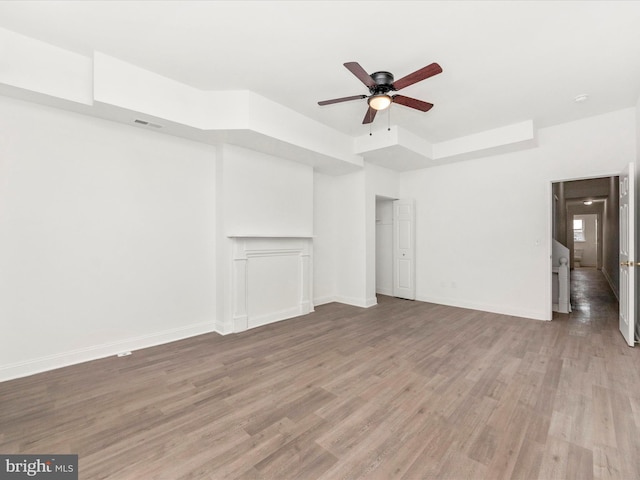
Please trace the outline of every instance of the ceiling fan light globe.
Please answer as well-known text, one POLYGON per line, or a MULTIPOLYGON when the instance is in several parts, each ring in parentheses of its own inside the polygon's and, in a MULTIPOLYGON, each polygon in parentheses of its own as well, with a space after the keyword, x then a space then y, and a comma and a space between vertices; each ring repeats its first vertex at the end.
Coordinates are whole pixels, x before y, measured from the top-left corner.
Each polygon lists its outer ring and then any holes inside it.
POLYGON ((370 107, 376 110, 383 110, 389 107, 392 102, 392 98, 388 95, 384 94, 372 95, 368 100, 368 103, 370 107))

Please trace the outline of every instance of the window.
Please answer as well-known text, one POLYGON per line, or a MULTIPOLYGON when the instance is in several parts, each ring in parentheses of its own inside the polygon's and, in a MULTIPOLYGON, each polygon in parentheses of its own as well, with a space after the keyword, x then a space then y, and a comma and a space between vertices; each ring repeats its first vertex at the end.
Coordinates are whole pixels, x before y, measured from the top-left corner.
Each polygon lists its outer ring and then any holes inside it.
POLYGON ((575 219, 574 217, 573 224, 574 241, 579 242, 585 242, 584 225, 584 220, 582 219, 575 219))

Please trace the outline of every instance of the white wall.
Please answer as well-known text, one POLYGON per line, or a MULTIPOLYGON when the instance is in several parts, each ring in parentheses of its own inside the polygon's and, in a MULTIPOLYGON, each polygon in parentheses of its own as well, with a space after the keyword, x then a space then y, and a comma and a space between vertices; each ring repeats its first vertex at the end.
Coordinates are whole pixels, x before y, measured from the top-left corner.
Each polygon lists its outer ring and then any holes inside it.
POLYGON ((313 232, 313 171, 312 167, 233 145, 225 145, 222 150, 224 195, 224 231, 226 235, 246 235, 311 236, 313 232))
POLYGON ((604 176, 616 173, 635 158, 635 109, 625 109, 611 113, 539 130, 538 148, 530 150, 404 173, 400 177, 400 196, 416 198, 417 224, 417 297, 422 300, 539 319, 551 319, 550 285, 551 225, 551 182, 593 176, 604 176))
POLYGON ((370 307, 376 304, 376 196, 391 198, 398 198, 398 173, 383 167, 365 163, 365 168, 360 171, 336 177, 330 177, 315 173, 315 208, 314 269, 316 282, 314 297, 316 304, 325 303, 332 300, 363 307, 370 307), (334 271, 330 271, 327 265, 335 265, 334 271), (328 293, 333 289, 334 294, 328 293))
POLYGON ((68 112, 0 97, 0 323, 0 380, 213 330, 215 303, 215 150, 209 146, 68 112))
POLYGON ((333 178, 334 188, 337 204, 334 219, 337 233, 335 242, 336 254, 336 269, 334 273, 336 280, 336 301, 362 307, 372 306, 367 302, 366 277, 366 267, 367 245, 366 238, 365 171, 359 171, 353 173, 333 178))
POLYGON ((337 257, 339 253, 337 238, 338 199, 336 193, 335 177, 325 175, 315 172, 314 177, 314 226, 313 251, 314 263, 313 268, 314 278, 313 282, 314 286, 313 301, 314 305, 319 305, 337 300, 337 279, 335 274, 337 266, 337 257))

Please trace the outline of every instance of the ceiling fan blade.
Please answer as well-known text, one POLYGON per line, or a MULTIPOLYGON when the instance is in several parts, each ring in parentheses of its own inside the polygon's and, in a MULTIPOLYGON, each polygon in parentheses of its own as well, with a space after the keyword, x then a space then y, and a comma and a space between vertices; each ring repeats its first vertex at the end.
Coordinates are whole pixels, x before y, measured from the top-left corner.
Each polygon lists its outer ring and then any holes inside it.
POLYGON ((406 87, 423 80, 440 73, 444 70, 436 63, 433 63, 416 71, 394 82, 393 87, 394 85, 395 90, 399 90, 406 87))
POLYGON ((356 62, 348 62, 343 65, 349 70, 368 87, 376 86, 376 84, 372 77, 356 62))
POLYGON ((393 103, 396 103, 425 112, 429 110, 433 107, 433 104, 419 100, 414 98, 408 97, 401 95, 393 95, 393 103))
POLYGON ((378 110, 372 109, 374 108, 369 107, 366 113, 362 123, 367 124, 372 123, 376 115, 377 111, 378 110))
POLYGON ((322 101, 319 101, 318 104, 322 106, 337 103, 354 100, 366 98, 366 95, 354 95, 356 96, 351 96, 322 101))

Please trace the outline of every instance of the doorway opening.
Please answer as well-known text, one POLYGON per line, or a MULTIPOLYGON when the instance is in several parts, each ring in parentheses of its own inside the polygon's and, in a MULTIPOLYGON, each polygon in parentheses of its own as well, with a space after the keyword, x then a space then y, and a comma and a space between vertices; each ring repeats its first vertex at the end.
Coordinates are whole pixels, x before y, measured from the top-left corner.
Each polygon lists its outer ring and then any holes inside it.
POLYGON ((568 250, 569 257, 567 262, 570 268, 570 301, 574 311, 589 308, 592 297, 609 295, 613 294, 617 303, 619 296, 619 176, 604 177, 557 182, 552 184, 553 204, 552 238, 555 246, 559 243, 568 250))
POLYGON ((375 228, 376 232, 375 244, 376 260, 375 266, 376 274, 376 296, 380 295, 393 296, 393 202, 395 198, 376 196, 375 228))
POLYGON ((387 295, 414 301, 416 297, 415 236, 415 201, 411 199, 398 199, 376 196, 376 244, 375 248, 376 256, 376 294, 387 295))

